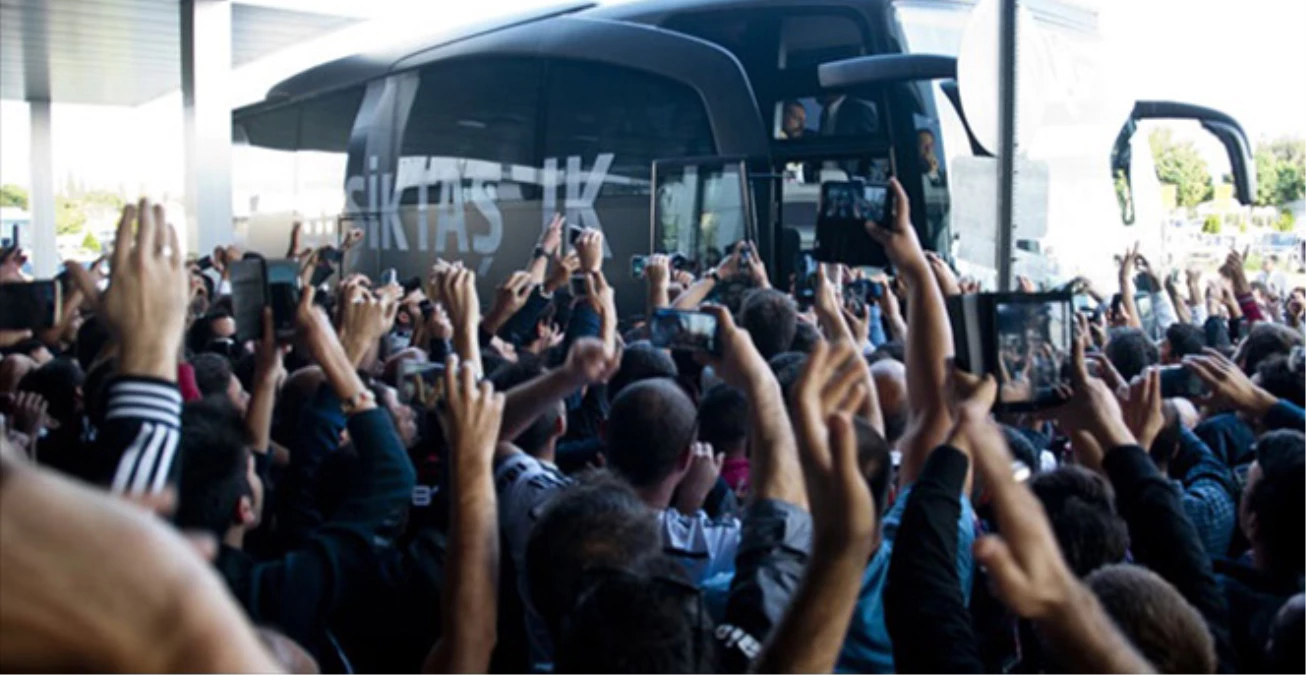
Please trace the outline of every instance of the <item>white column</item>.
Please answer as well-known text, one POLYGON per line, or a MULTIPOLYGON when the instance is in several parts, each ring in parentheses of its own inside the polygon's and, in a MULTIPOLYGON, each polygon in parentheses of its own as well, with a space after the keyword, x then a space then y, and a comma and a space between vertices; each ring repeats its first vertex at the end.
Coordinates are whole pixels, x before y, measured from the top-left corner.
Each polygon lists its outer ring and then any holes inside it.
POLYGON ((60 263, 55 238, 55 215, 51 109, 51 102, 47 100, 33 100, 28 102, 30 111, 30 138, 31 190, 29 196, 29 206, 32 218, 30 240, 22 245, 30 251, 34 274, 38 278, 49 278, 57 272, 60 263))
POLYGON ((201 253, 211 251, 215 245, 230 243, 233 235, 231 160, 231 113, 229 91, 231 64, 231 3, 227 0, 184 0, 180 3, 182 83, 186 142, 186 248, 201 253))

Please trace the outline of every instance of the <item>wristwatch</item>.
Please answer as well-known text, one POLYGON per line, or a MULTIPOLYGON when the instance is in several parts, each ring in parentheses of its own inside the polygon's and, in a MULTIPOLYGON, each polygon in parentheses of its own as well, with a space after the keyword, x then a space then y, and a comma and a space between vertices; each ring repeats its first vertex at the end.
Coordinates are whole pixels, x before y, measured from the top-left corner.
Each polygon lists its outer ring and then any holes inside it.
POLYGON ((542 246, 537 245, 534 249, 532 259, 537 259, 545 257, 549 255, 542 246))
POLYGON ((367 389, 363 389, 346 400, 342 402, 341 407, 343 411, 346 415, 351 415, 359 411, 364 405, 374 405, 376 400, 373 392, 367 389))
POLYGON ((719 272, 715 268, 706 272, 705 278, 709 278, 715 283, 721 283, 721 278, 719 272))

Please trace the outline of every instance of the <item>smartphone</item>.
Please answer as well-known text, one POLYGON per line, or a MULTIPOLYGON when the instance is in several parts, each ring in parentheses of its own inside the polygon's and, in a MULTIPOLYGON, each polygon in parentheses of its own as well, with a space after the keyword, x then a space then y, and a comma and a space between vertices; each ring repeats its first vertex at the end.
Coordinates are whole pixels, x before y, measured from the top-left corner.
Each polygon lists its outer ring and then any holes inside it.
POLYGON ((343 254, 340 249, 331 246, 327 246, 322 248, 319 256, 319 260, 332 264, 339 264, 343 258, 343 254))
POLYGON ((885 284, 881 282, 868 280, 869 285, 868 294, 867 293, 869 299, 878 301, 879 299, 883 298, 886 292, 885 284))
POLYGON ((663 308, 655 311, 650 321, 651 344, 656 347, 680 351, 704 351, 711 354, 719 354, 718 327, 715 315, 706 312, 663 308))
POLYGON ((200 272, 213 268, 212 255, 205 255, 197 260, 197 265, 200 272))
POLYGON ((801 306, 806 307, 814 303, 819 263, 812 252, 801 252, 799 257, 795 279, 795 294, 801 306))
POLYGON ((263 259, 243 259, 230 263, 230 277, 233 318, 236 324, 236 340, 242 344, 247 340, 257 340, 260 336, 262 310, 266 303, 266 280, 263 259))
POLYGON ((274 333, 279 340, 284 340, 294 336, 296 315, 301 293, 298 262, 291 260, 270 260, 265 262, 267 285, 267 301, 273 311, 274 333))
POLYGON ((854 181, 826 181, 821 184, 817 216, 814 252, 818 260, 829 262, 841 262, 854 267, 866 266, 883 267, 889 263, 885 250, 866 232, 867 222, 879 227, 887 226, 893 219, 892 194, 887 183, 854 181))
POLYGON ((43 329, 54 326, 60 313, 61 298, 58 289, 58 283, 54 280, 37 281, 0 284, 0 329, 9 330, 43 329))
POLYGON ((396 268, 387 268, 382 274, 379 281, 379 286, 387 286, 393 284, 398 284, 398 274, 396 268))
POLYGON ((692 271, 692 262, 688 257, 681 253, 674 253, 669 256, 669 266, 672 270, 681 271, 692 271))
POLYGON ((877 227, 886 228, 890 227, 896 215, 895 208, 895 201, 891 187, 887 182, 869 182, 863 182, 861 198, 857 205, 858 210, 864 222, 873 222, 877 227))
POLYGON ((578 240, 584 232, 584 228, 576 225, 569 225, 567 230, 568 234, 568 241, 571 247, 575 246, 578 240))
POLYGON ((753 254, 752 247, 749 242, 743 242, 739 247, 740 258, 741 266, 751 265, 753 254))
POLYGON ((1208 392, 1206 385, 1193 371, 1181 365, 1159 367, 1161 394, 1163 398, 1197 398, 1205 396, 1208 392))
POLYGON ((953 333, 955 361, 958 367, 973 374, 993 374, 999 382, 998 397, 994 410, 1000 412, 1030 412, 1055 407, 1065 402, 1066 393, 1073 389, 1069 366, 1074 338, 1073 312, 1070 293, 981 293, 949 297, 946 302, 953 333))
POLYGON ((643 279, 647 262, 647 256, 639 255, 632 255, 631 260, 631 269, 632 277, 636 279, 643 279))
POLYGON ((871 280, 865 279, 858 279, 850 282, 844 286, 843 290, 844 304, 858 315, 862 315, 867 304, 872 300, 871 295, 871 289, 874 284, 871 280))
POLYGON ((445 366, 441 363, 421 363, 411 360, 405 360, 400 365, 400 369, 398 393, 401 403, 412 405, 428 410, 436 408, 446 400, 445 384, 444 380, 445 366))
POLYGON ((321 286, 332 275, 334 271, 332 267, 329 263, 319 260, 315 265, 310 281, 310 285, 315 288, 321 286))

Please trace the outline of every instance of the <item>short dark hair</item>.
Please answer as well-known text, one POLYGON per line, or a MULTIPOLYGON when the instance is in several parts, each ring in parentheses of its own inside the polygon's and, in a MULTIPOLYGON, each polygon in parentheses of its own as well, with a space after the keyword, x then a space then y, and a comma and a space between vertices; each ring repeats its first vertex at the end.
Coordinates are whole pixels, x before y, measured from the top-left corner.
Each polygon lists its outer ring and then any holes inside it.
POLYGON ((215 321, 226 318, 232 318, 231 314, 223 309, 214 308, 193 322, 186 335, 186 347, 195 353, 206 351, 216 336, 212 329, 212 325, 215 321))
POLYGON ((1258 367, 1263 360, 1276 355, 1286 355, 1291 352, 1292 348, 1303 344, 1302 336, 1298 331, 1283 325, 1270 322, 1257 322, 1251 328, 1245 340, 1239 346, 1234 359, 1246 374, 1250 375, 1256 372, 1258 367))
POLYGON ((698 435, 699 440, 713 445, 716 451, 722 451, 725 446, 736 444, 746 439, 749 426, 749 403, 744 394, 729 385, 720 384, 708 390, 699 402, 698 409, 699 426, 698 435))
POLYGON ((228 390, 233 372, 231 362, 223 355, 210 352, 203 352, 195 355, 191 358, 190 363, 194 371, 196 385, 202 396, 225 395, 228 390))
POLYGON ((797 308, 794 302, 789 296, 774 289, 754 289, 745 298, 739 312, 739 324, 748 331, 755 346, 764 359, 769 359, 773 356, 790 349, 797 331, 797 308))
POLYGON ((667 352, 652 346, 649 341, 639 341, 630 344, 621 353, 621 363, 617 372, 607 383, 607 394, 609 401, 613 400, 628 386, 641 381, 657 378, 675 379, 679 373, 674 360, 667 352))
POLYGON ((1299 407, 1306 405, 1306 380, 1303 376, 1304 367, 1303 353, 1299 350, 1294 350, 1290 355, 1273 355, 1260 362, 1256 370, 1258 384, 1275 397, 1287 400, 1299 407))
POLYGON ((893 471, 890 445, 882 435, 874 429, 867 420, 859 416, 853 418, 858 454, 858 464, 867 483, 874 501, 877 513, 884 514, 893 471))
POLYGON ((648 487, 662 481, 674 470, 677 460, 693 440, 697 422, 697 410, 692 401, 672 380, 654 379, 635 383, 624 389, 612 403, 605 429, 605 456, 610 466, 636 487, 648 487))
POLYGON ((43 397, 47 403, 47 415, 63 424, 71 424, 78 413, 78 388, 82 387, 85 378, 81 368, 75 360, 65 357, 59 357, 51 360, 24 375, 16 386, 19 391, 33 392, 43 397))
POLYGON ((787 397, 792 385, 796 382, 807 362, 808 355, 800 352, 785 352, 772 357, 769 362, 783 393, 787 397))
MULTIPOLYGON (((560 403, 548 407, 514 439, 509 439, 518 447, 529 455, 536 456, 545 446, 553 435, 558 423, 564 412, 560 403)), ((538 359, 521 359, 517 363, 502 364, 489 378, 497 391, 505 392, 515 387, 535 379, 546 372, 538 359)))
POLYGON ((1205 343, 1205 335, 1203 330, 1191 324, 1177 321, 1166 328, 1165 335, 1169 345, 1170 358, 1178 359, 1190 354, 1201 354, 1205 343))
POLYGON ((1031 475, 1038 473, 1040 466, 1040 451, 1030 439, 1018 429, 1006 424, 998 425, 1014 459, 1023 462, 1029 469, 1031 475))
POLYGON ((92 314, 85 319, 77 332, 74 348, 75 357, 84 371, 89 371, 91 366, 112 338, 108 327, 105 322, 96 315, 92 314))
POLYGON ((233 524, 235 511, 241 497, 253 493, 247 477, 250 452, 243 422, 239 414, 226 398, 211 397, 185 404, 182 414, 180 487, 176 521, 177 527, 198 529, 212 533, 221 538, 233 524))
POLYGON ((661 554, 662 543, 655 516, 625 482, 607 471, 589 473, 551 499, 531 529, 526 548, 526 570, 532 603, 556 637, 565 614, 574 604, 586 570, 601 567, 620 569, 634 567, 644 558, 661 554))
POLYGON ((715 642, 712 636, 713 624, 699 590, 685 580, 683 567, 666 556, 652 556, 631 568, 592 571, 578 601, 568 614, 557 643, 556 659, 557 673, 684 673, 716 671, 715 642))
POLYGON ((1112 488, 1103 477, 1080 466, 1068 465, 1033 476, 1029 481, 1029 486, 1042 503, 1055 534, 1063 556, 1076 575, 1082 577, 1100 567, 1121 561, 1124 557, 1128 544, 1128 532, 1126 524, 1116 512, 1112 488))
POLYGON ((1302 544, 1302 532, 1306 530, 1306 512, 1301 507, 1306 498, 1306 435, 1296 429, 1282 429, 1266 433, 1258 439, 1255 447, 1256 459, 1261 471, 1261 478, 1253 483, 1245 495, 1247 511, 1257 519, 1258 538, 1265 549, 1270 567, 1276 570, 1291 571, 1298 576, 1306 565, 1306 556, 1302 544))
POLYGON ((1214 673, 1216 665, 1214 642, 1203 617, 1171 584, 1149 569, 1131 564, 1122 563, 1104 566, 1085 577, 1085 584, 1094 592, 1105 611, 1128 639, 1155 668, 1157 673, 1214 673))
POLYGON ((797 321, 794 338, 789 349, 791 351, 805 353, 810 353, 814 350, 817 344, 823 340, 820 330, 811 323, 804 321, 797 321))
POLYGON ((1125 380, 1131 380, 1149 367, 1159 363, 1159 351, 1151 338, 1142 329, 1132 328, 1115 328, 1110 331, 1108 342, 1103 350, 1107 358, 1125 380))

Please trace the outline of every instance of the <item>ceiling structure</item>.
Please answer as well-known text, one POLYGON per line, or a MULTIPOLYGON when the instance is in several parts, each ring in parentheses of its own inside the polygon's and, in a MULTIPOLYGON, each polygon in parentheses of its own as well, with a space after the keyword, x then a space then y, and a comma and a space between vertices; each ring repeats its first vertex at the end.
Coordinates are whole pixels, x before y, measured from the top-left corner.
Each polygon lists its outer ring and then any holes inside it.
MULTIPOLYGON (((181 0, 0 0, 0 100, 47 100, 60 103, 136 106, 181 89, 181 0)), ((360 23, 360 17, 332 15, 236 1, 232 6, 232 64, 235 68, 288 47, 360 23)))

